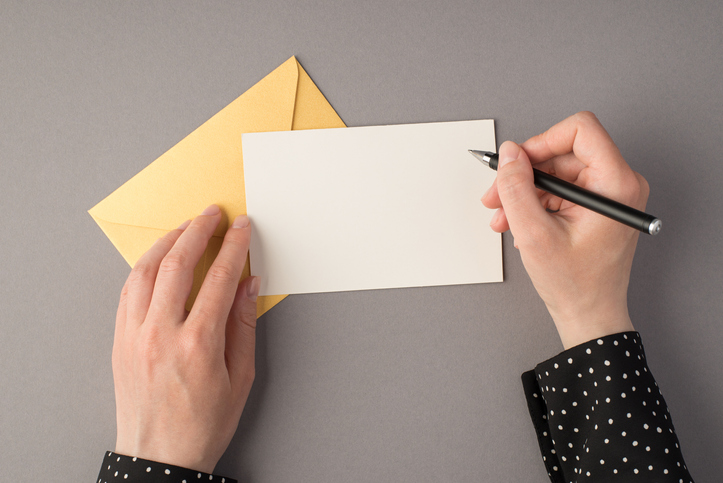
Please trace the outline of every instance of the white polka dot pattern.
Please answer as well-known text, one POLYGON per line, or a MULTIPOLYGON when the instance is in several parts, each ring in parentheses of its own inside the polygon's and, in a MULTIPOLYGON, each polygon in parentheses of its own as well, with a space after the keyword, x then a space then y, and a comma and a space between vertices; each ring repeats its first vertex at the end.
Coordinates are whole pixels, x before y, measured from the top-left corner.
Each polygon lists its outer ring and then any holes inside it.
POLYGON ((207 473, 200 473, 194 470, 171 465, 118 454, 108 451, 105 456, 97 481, 99 483, 121 482, 126 483, 172 483, 203 482, 211 481, 225 483, 237 483, 237 480, 207 473))
POLYGON ((521 375, 531 417, 536 430, 544 464, 553 483, 618 481, 623 482, 647 481, 689 483, 692 479, 684 462, 665 401, 648 367, 639 332, 625 332, 590 341, 572 348, 521 375), (564 387, 567 391, 555 390, 564 387))

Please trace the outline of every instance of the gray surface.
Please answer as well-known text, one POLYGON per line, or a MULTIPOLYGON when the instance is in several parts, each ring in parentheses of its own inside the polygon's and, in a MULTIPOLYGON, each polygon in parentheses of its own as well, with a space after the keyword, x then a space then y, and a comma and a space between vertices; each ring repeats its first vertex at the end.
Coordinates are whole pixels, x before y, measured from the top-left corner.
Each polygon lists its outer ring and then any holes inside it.
MULTIPOLYGON (((597 114, 634 168, 645 175, 653 188, 648 210, 665 221, 663 233, 655 239, 641 238, 633 270, 630 308, 636 328, 642 332, 651 367, 666 395, 691 473, 700 482, 718 481, 723 471, 723 335, 721 294, 723 147, 722 7, 719 1, 553 2, 281 2, 277 0, 226 5, 171 2, 24 2, 3 0, 0 9, 0 396, 0 481, 94 481, 104 450, 113 448, 115 439, 114 401, 110 359, 115 308, 128 267, 86 211, 293 54, 298 58, 348 125, 359 125, 495 118, 498 140, 524 140, 577 111, 588 108, 597 114)), ((260 320, 257 379, 237 434, 217 470, 253 482, 323 481, 547 481, 519 384, 519 374, 562 349, 553 327, 506 234, 504 238, 505 283, 489 285, 292 296, 260 320)))

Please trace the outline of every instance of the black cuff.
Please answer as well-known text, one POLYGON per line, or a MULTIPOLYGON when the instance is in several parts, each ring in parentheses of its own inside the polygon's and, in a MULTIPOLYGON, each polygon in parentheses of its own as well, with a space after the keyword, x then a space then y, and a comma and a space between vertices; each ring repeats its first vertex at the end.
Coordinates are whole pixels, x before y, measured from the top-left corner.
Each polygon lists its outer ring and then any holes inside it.
POLYGON ((223 483, 237 483, 237 480, 222 476, 195 471, 190 469, 129 456, 122 455, 108 451, 105 455, 98 477, 97 483, 193 483, 213 481, 223 483))
POLYGON ((692 482, 684 462, 666 403, 647 365, 640 335, 636 332, 625 332, 590 341, 567 350, 522 375, 522 383, 546 468, 553 483, 576 481, 627 481, 692 482))

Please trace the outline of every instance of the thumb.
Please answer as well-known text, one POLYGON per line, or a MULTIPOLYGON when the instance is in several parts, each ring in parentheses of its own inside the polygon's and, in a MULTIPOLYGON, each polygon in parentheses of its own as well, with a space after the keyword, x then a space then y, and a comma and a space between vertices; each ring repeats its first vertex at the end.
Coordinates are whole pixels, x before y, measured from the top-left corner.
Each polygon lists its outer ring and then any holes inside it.
POLYGON ((532 167, 526 152, 514 142, 507 141, 500 146, 496 183, 500 200, 512 233, 517 245, 523 246, 538 238, 541 233, 548 228, 550 220, 539 199, 534 183, 532 167))
POLYGON ((239 284, 233 304, 230 311, 226 329, 226 357, 229 375, 232 387, 242 393, 248 391, 254 378, 255 372, 254 364, 255 360, 256 327, 257 321, 257 298, 259 290, 259 277, 248 277, 239 284))

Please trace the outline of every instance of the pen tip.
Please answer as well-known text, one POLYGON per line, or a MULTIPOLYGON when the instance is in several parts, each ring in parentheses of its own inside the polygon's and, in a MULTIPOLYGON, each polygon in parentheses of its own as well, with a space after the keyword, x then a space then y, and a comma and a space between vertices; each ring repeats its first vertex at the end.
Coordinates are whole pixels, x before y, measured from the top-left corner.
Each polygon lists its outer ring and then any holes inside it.
POLYGON ((468 149, 467 151, 478 160, 483 162, 484 164, 488 164, 489 162, 484 158, 485 153, 481 151, 477 151, 476 149, 468 149))

